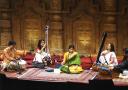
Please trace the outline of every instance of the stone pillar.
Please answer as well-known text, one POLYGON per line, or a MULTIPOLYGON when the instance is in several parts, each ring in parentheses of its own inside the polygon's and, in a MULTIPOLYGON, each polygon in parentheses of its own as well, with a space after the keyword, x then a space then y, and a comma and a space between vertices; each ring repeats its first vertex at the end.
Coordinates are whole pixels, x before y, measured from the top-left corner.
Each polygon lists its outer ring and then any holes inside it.
POLYGON ((63 49, 63 43, 62 38, 63 40, 63 36, 62 33, 63 35, 62 30, 62 23, 61 8, 61 0, 52 0, 50 4, 50 9, 49 14, 50 12, 49 16, 50 14, 50 39, 49 37, 50 41, 49 39, 50 43, 50 52, 53 53, 62 53, 63 49))
POLYGON ((8 45, 8 41, 13 39, 12 32, 12 27, 11 14, 11 10, 10 3, 6 0, 0 0, 0 8, 1 6, 0 11, 0 49, 2 50, 8 45))
MULTIPOLYGON (((106 44, 111 43, 113 43, 115 47, 115 48, 117 52, 117 23, 116 18, 117 20, 116 5, 116 0, 103 0, 102 3, 101 11, 102 9, 101 14, 102 19, 101 17, 100 28, 100 33, 101 31, 100 36, 102 36, 102 32, 108 32, 108 34, 106 38, 105 45, 104 46, 106 46, 106 44)), ((103 47, 105 48, 107 47, 103 47)))
POLYGON ((123 49, 126 48, 128 48, 128 37, 127 39, 128 33, 128 29, 127 31, 128 27, 128 3, 127 5, 128 1, 128 0, 119 0, 118 3, 118 14, 119 12, 118 16, 118 20, 117 18, 118 22, 118 53, 119 55, 123 55, 124 53, 123 49))

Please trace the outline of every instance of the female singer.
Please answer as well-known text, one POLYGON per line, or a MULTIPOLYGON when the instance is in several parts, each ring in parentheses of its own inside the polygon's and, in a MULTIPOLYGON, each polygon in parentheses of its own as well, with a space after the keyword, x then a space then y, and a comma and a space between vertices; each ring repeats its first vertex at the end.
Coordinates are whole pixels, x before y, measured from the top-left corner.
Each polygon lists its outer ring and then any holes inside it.
POLYGON ((61 64, 62 66, 60 68, 61 71, 67 73, 79 73, 83 71, 82 66, 81 68, 81 63, 80 58, 78 52, 75 51, 75 49, 74 45, 70 45, 69 47, 69 51, 64 54, 64 59, 62 63, 61 64))

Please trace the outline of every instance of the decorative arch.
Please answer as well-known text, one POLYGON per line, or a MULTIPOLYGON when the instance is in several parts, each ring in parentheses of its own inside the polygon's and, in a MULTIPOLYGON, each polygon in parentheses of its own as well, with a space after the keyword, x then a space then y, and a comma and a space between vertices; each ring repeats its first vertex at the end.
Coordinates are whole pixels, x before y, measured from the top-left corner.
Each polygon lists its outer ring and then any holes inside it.
POLYGON ((73 37, 74 41, 73 39, 75 46, 76 44, 76 49, 82 54, 94 53, 95 49, 94 51, 95 47, 95 26, 93 18, 90 16, 86 15, 86 13, 82 13, 82 14, 76 17, 76 19, 74 19, 72 23, 73 24, 73 28, 74 34, 73 32, 73 37))
MULTIPOLYGON (((36 48, 37 44, 39 39, 43 39, 44 38, 44 34, 43 29, 46 22, 46 17, 44 16, 46 16, 44 11, 44 7, 42 7, 43 2, 41 3, 40 4, 40 0, 35 0, 37 1, 33 0, 29 1, 25 0, 26 1, 22 0, 18 1, 20 2, 15 2, 13 6, 14 6, 13 9, 17 12, 13 12, 13 33, 16 34, 16 33, 19 34, 18 40, 16 41, 20 44, 18 44, 21 49, 28 49, 28 50, 36 48), (19 23, 16 23, 17 22, 19 23)), ((17 38, 16 36, 13 38, 17 38)))
POLYGON ((66 43, 68 43, 65 48, 67 48, 69 43, 75 44, 76 48, 80 54, 85 54, 83 55, 93 53, 97 52, 96 51, 96 29, 95 29, 96 27, 95 22, 96 24, 95 15, 94 17, 92 13, 91 15, 91 11, 90 13, 89 10, 85 8, 83 8, 84 4, 83 6, 79 5, 81 6, 79 7, 75 10, 74 11, 71 15, 68 15, 70 16, 66 19, 67 21, 65 21, 66 27, 65 29, 67 29, 66 32, 66 36, 67 34, 66 41, 67 39, 66 43), (67 22, 67 25, 66 23, 67 22))

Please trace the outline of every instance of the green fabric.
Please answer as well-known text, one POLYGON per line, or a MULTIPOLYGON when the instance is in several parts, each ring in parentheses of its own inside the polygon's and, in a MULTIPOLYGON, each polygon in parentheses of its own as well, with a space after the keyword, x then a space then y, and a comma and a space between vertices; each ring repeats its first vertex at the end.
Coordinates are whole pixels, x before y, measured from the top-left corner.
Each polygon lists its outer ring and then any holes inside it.
POLYGON ((64 65, 60 67, 60 70, 66 73, 70 73, 69 68, 67 65, 64 65))
POLYGON ((69 66, 74 65, 80 65, 81 64, 79 54, 78 54, 66 62, 63 66, 60 67, 60 70, 64 72, 69 73, 69 66))
POLYGON ((71 65, 75 65, 73 64, 78 65, 80 65, 81 64, 79 54, 78 54, 72 58, 65 63, 65 65, 69 65, 67 66, 71 65))

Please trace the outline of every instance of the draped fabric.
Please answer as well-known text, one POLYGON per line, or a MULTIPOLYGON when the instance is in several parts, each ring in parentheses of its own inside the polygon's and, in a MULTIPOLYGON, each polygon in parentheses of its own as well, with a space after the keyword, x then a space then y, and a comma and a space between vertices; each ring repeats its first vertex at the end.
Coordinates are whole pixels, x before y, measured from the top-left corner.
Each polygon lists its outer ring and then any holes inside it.
MULTIPOLYGON (((81 65, 80 67, 81 63, 79 54, 76 55, 70 59, 66 60, 66 63, 62 66, 60 67, 61 71, 65 72, 66 73, 81 73, 79 72, 83 71, 81 65)), ((64 58, 67 58, 69 54, 68 51, 66 54, 65 52, 64 58)))

